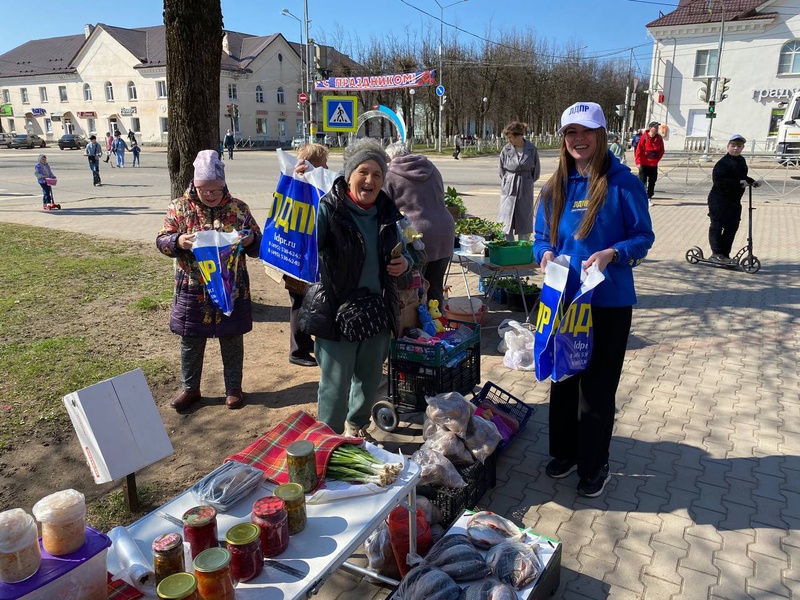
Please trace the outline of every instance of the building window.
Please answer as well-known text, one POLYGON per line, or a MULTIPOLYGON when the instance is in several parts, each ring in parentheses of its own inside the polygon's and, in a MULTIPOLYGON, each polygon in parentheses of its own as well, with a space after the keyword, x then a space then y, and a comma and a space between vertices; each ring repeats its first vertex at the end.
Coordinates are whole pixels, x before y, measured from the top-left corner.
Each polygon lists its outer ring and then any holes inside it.
POLYGON ((49 102, 48 101, 47 92, 47 88, 45 87, 39 87, 40 102, 45 103, 49 102))
POLYGON ((280 104, 285 104, 285 98, 284 89, 280 86, 277 90, 277 103, 280 104))
POLYGON ((29 103, 29 99, 27 89, 25 88, 20 88, 20 90, 21 102, 25 104, 29 103))
POLYGON ((52 123, 51 119, 47 118, 45 119, 44 120, 44 129, 46 133, 51 133, 53 132, 52 123))
POLYGON ((10 103, 10 93, 8 89, 3 89, 2 91, 3 103, 10 103))
POLYGON ((16 132, 15 123, 14 119, 9 119, 8 121, 9 131, 13 133, 15 133, 16 132))
POLYGON ((130 101, 137 101, 137 91, 134 82, 129 81, 127 85, 128 99, 130 101))
POLYGON ((231 83, 229 84, 228 85, 228 98, 231 100, 237 100, 238 98, 237 84, 231 83))
POLYGON ((800 40, 792 40, 783 45, 780 53, 778 69, 778 74, 796 74, 800 73, 800 40))
POLYGON ((160 131, 163 135, 168 133, 168 119, 165 117, 160 117, 159 120, 160 131))
POLYGON ((67 91, 66 86, 58 86, 59 96, 60 101, 63 102, 67 102, 68 100, 67 91))
POLYGON ((167 98, 167 86, 165 80, 156 80, 157 96, 159 98, 167 98))
POLYGON ((92 93, 90 85, 86 82, 83 87, 83 93, 84 101, 92 101, 92 93))
POLYGON ((258 103, 264 103, 264 96, 263 89, 261 85, 257 85, 256 88, 255 96, 257 104, 258 103))
POLYGON ((91 134, 95 134, 96 132, 96 120, 92 118, 88 118, 90 119, 87 119, 87 128, 89 133, 91 134))
POLYGON ((718 50, 714 49, 715 50, 698 50, 696 54, 694 77, 712 77, 716 76, 717 65, 718 61, 718 50))
POLYGON ((303 128, 303 120, 301 119, 297 119, 296 122, 296 134, 301 135, 305 134, 304 133, 303 128))
POLYGON ((114 101, 114 97, 113 84, 110 82, 106 82, 104 88, 105 86, 105 96, 107 101, 114 101))
POLYGON ((131 122, 131 130, 135 133, 140 133, 140 121, 138 117, 132 117, 131 122))
POLYGON ((259 135, 267 135, 268 131, 267 124, 267 118, 256 118, 256 127, 257 125, 256 133, 259 135))
POLYGON ((285 140, 286 138, 286 123, 285 119, 278 119, 278 134, 281 141, 285 140))

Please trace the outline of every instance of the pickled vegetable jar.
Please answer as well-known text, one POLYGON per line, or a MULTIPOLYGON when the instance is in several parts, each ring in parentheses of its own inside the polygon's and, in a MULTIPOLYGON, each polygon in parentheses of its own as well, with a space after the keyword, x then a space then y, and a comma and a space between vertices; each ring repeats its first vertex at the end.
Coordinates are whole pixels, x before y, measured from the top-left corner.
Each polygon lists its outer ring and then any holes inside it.
POLYGON ((315 449, 313 442, 306 440, 302 440, 294 442, 287 447, 287 466, 289 482, 297 483, 301 485, 305 493, 311 492, 317 487, 318 481, 316 468, 315 449))
POLYGON ((201 552, 193 561, 197 583, 197 589, 201 600, 231 600, 235 598, 234 583, 230 566, 231 558, 231 552, 224 548, 211 548, 201 552))
POLYGON ((160 536, 153 541, 152 546, 155 577, 157 584, 167 577, 174 574, 185 572, 183 540, 180 534, 174 533, 168 533, 160 536))
POLYGON ((182 515, 184 537, 185 541, 190 544, 192 559, 196 558, 203 551, 210 548, 215 548, 219 546, 217 528, 216 511, 213 507, 206 505, 202 505, 191 508, 182 515))
POLYGON ((241 582, 248 581, 256 577, 262 572, 264 563, 264 555, 261 547, 260 528, 252 523, 241 523, 230 528, 226 535, 226 545, 231 554, 231 569, 234 582, 241 582))
POLYGON ((41 553, 38 541, 38 532, 33 517, 20 508, 16 508, 0 513, 0 582, 9 583, 15 583, 27 579, 36 573, 41 563, 41 553))
POLYGON ((285 501, 288 518, 288 527, 289 535, 293 535, 299 533, 305 528, 307 519, 305 500, 302 486, 297 483, 289 483, 277 486, 274 492, 275 496, 285 501))
POLYGON ((52 494, 43 498, 36 503, 32 510, 36 519, 42 523, 42 548, 52 556, 61 556, 77 551, 84 544, 86 536, 85 523, 86 508, 84 495, 73 489, 67 489, 52 494))
POLYGON ((289 541, 288 517, 285 502, 280 498, 273 496, 259 499, 253 505, 251 520, 260 530, 261 547, 264 555, 268 557, 278 556, 287 549, 289 541))
POLYGON ((171 575, 167 577, 158 584, 157 591, 158 598, 169 600, 201 600, 197 590, 197 581, 194 574, 184 572, 171 575))

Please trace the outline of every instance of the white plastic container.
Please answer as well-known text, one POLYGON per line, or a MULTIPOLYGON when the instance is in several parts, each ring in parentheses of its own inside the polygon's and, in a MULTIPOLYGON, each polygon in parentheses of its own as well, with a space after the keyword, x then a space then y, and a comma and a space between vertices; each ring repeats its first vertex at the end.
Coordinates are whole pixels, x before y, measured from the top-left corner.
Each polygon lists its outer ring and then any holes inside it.
POLYGON ((484 254, 485 248, 486 250, 485 239, 481 236, 466 234, 459 234, 459 243, 462 252, 470 254, 484 254))
POLYGON ((86 511, 84 494, 72 489, 67 489, 52 494, 43 498, 36 503, 32 510, 35 517, 42 525, 42 548, 49 554, 53 556, 61 556, 77 551, 83 544, 85 540, 85 519, 86 511))
POLYGON ((0 582, 9 583, 16 583, 27 579, 35 574, 41 565, 41 553, 38 541, 38 532, 33 517, 20 508, 16 508, 0 513, 0 582))

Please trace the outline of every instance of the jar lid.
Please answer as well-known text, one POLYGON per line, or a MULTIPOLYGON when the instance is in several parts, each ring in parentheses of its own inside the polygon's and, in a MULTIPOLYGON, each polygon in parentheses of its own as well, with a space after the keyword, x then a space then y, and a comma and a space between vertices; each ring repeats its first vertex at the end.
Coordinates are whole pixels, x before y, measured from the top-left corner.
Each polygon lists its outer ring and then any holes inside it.
POLYGON ((193 527, 200 527, 206 525, 216 518, 217 512, 213 507, 206 505, 200 505, 187 510, 182 517, 183 524, 193 527))
POLYGON ((152 550, 155 552, 168 552, 183 544, 183 540, 181 535, 177 533, 166 533, 156 538, 152 544, 152 550))
POLYGON ((231 559, 231 555, 230 551, 224 548, 217 547, 207 549, 198 554, 193 563, 194 569, 200 572, 215 572, 228 566, 231 559))
POLYGON ((275 496, 268 496, 255 501, 252 511, 257 517, 264 518, 272 516, 277 513, 285 510, 285 504, 284 500, 275 496))
POLYGON ((181 572, 170 575, 163 579, 158 585, 156 590, 159 598, 170 600, 178 599, 182 599, 196 591, 197 585, 196 579, 192 573, 181 572))
POLYGON ((69 521, 85 515, 85 496, 80 492, 73 489, 66 489, 51 494, 41 499, 33 506, 32 511, 37 520, 41 522, 60 522, 69 521))
POLYGON ((233 545, 247 545, 259 539, 260 533, 260 528, 256 525, 252 523, 240 523, 230 528, 226 535, 226 542, 233 545))
POLYGON ((306 440, 300 440, 292 443, 288 446, 286 452, 287 456, 300 457, 311 455, 316 450, 313 442, 306 440))
POLYGON ((282 499, 287 502, 292 502, 304 496, 303 488, 301 484, 297 483, 288 483, 277 486, 274 491, 274 495, 282 499))

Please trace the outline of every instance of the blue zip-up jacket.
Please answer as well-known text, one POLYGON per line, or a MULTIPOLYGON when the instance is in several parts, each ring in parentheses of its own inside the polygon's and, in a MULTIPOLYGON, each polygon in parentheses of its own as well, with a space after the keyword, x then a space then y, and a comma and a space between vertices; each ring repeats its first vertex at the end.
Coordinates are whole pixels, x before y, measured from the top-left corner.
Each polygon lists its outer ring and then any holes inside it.
POLYGON ((577 266, 595 252, 615 247, 619 255, 618 263, 609 263, 604 271, 605 281, 595 289, 592 300, 592 306, 607 307, 633 306, 636 302, 632 269, 643 260, 655 239, 649 214, 647 193, 642 182, 631 171, 609 152, 611 163, 607 174, 608 192, 605 203, 598 212, 595 224, 587 237, 578 241, 574 236, 583 218, 586 208, 579 205, 587 199, 589 178, 580 175, 575 169, 569 173, 566 205, 559 224, 559 240, 551 241, 549 225, 545 222, 544 198, 540 198, 535 217, 534 257, 540 263, 545 251, 551 251, 557 256, 564 254, 572 257, 572 264, 577 266))

